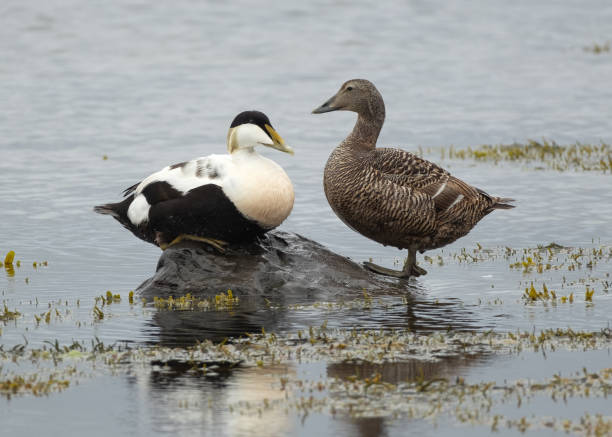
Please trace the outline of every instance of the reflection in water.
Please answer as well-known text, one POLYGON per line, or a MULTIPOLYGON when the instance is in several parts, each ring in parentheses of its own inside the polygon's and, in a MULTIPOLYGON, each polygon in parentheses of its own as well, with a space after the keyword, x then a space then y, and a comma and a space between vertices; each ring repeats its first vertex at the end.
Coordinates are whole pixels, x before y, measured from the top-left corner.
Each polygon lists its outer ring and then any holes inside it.
MULTIPOLYGON (((309 398, 313 394, 292 388, 280 389, 281 380, 303 379, 309 365, 299 363, 260 368, 245 368, 225 362, 203 363, 170 360, 152 363, 153 369, 133 379, 140 392, 145 391, 156 421, 165 427, 176 429, 179 435, 195 428, 205 429, 216 435, 276 435, 289 434, 296 429, 304 418, 300 412, 289 409, 291 415, 282 413, 293 401, 303 397, 309 398)), ((281 333, 318 325, 326 321, 328 327, 424 330, 446 329, 450 326, 456 329, 475 329, 478 318, 458 300, 451 299, 440 302, 431 299, 418 283, 412 283, 408 293, 400 294, 395 290, 370 295, 348 290, 342 303, 319 304, 312 298, 293 296, 269 300, 258 297, 242 299, 231 311, 182 311, 158 310, 151 321, 158 327, 158 343, 167 346, 185 346, 205 339, 216 341, 261 331, 281 333)), ((413 361, 375 364, 362 361, 351 361, 323 364, 323 374, 314 377, 346 379, 352 377, 363 379, 379 373, 382 381, 396 384, 400 382, 441 378, 451 379, 472 365, 482 362, 483 356, 449 357, 437 362, 413 361)), ((386 420, 382 418, 357 419, 343 417, 333 419, 335 424, 350 435, 377 436, 386 434, 386 420)), ((329 396, 325 391, 316 396, 329 396)))
MULTIPOLYGON (((452 356, 436 362, 428 361, 413 360, 402 362, 373 363, 364 361, 348 361, 340 363, 332 363, 327 366, 327 376, 345 380, 354 377, 360 380, 370 378, 374 375, 379 375, 382 382, 396 385, 403 382, 426 381, 443 379, 450 380, 467 373, 467 369, 471 366, 480 364, 487 359, 484 355, 471 355, 469 356, 452 356)), ((366 437, 387 435, 386 419, 381 417, 357 419, 342 417, 341 421, 346 422, 346 426, 354 429, 354 435, 366 437)))
MULTIPOLYGON (((325 368, 318 364, 296 364, 245 368, 226 362, 202 362, 182 361, 174 359, 152 362, 151 366, 138 369, 128 378, 131 385, 143 401, 148 403, 146 410, 150 412, 154 427, 172 430, 179 435, 187 435, 195 430, 206 430, 212 435, 289 435, 295 432, 308 415, 307 409, 303 411, 295 406, 308 399, 325 397, 329 400, 322 412, 329 412, 335 401, 345 401, 333 398, 338 395, 324 389, 312 390, 312 384, 330 378, 363 380, 376 374, 381 374, 381 381, 395 385, 402 382, 443 379, 450 380, 468 373, 470 367, 479 365, 491 358, 486 355, 450 356, 434 363, 415 360, 396 363, 373 363, 362 361, 351 361, 327 364, 325 368)), ((387 435, 387 419, 382 417, 365 419, 331 415, 324 420, 333 420, 336 427, 346 434, 366 437, 387 435)))
POLYGON ((478 318, 457 299, 431 299, 429 290, 418 281, 389 281, 367 271, 349 259, 334 253, 317 243, 294 234, 275 231, 253 244, 232 249, 226 257, 196 246, 177 247, 162 254, 155 274, 137 289, 146 298, 181 296, 189 290, 193 298, 214 301, 219 290, 230 288, 239 300, 228 308, 200 310, 196 305, 193 310, 172 310, 160 309, 153 317, 152 324, 158 327, 159 337, 151 340, 167 346, 186 346, 202 340, 220 341, 224 339, 261 331, 282 332, 307 328, 325 323, 330 327, 350 328, 427 330, 480 328, 478 318))
POLYGON ((361 418, 359 419, 342 419, 350 430, 347 430, 346 434, 357 437, 383 437, 387 436, 385 425, 385 418, 361 418))
POLYGON ((295 376, 295 370, 288 366, 275 366, 263 368, 239 368, 231 369, 227 366, 208 363, 206 372, 185 363, 171 362, 162 367, 155 365, 152 370, 146 369, 129 377, 129 383, 149 405, 147 409, 150 413, 155 429, 171 430, 175 435, 193 435, 199 433, 194 430, 206 430, 206 435, 284 435, 289 432, 292 426, 289 416, 282 414, 275 408, 261 408, 262 405, 273 405, 289 396, 291 391, 279 389, 278 383, 281 378, 290 378, 295 376), (249 414, 232 413, 232 407, 252 405, 253 407, 249 414))
MULTIPOLYGON (((210 340, 217 342, 229 337, 235 337, 250 333, 260 332, 264 329, 269 332, 276 329, 286 322, 286 313, 282 310, 267 310, 260 305, 256 305, 251 301, 244 300, 237 305, 235 310, 229 311, 196 311, 159 310, 152 319, 152 323, 159 328, 159 337, 151 341, 166 346, 187 346, 192 345, 199 341, 210 340)), ((265 305, 265 301, 260 303, 265 305)))
MULTIPOLYGON (((290 392, 279 389, 278 382, 280 378, 289 378, 295 376, 295 371, 292 367, 284 366, 262 369, 249 369, 237 375, 235 383, 225 396, 228 406, 240 403, 247 403, 255 405, 267 404, 271 405, 290 396, 290 392)), ((279 414, 278 408, 260 410, 254 415, 233 415, 227 422, 228 435, 255 435, 260 436, 287 435, 293 425, 287 414, 279 414)))
POLYGON ((9 263, 8 263, 4 265, 5 271, 8 277, 14 277, 15 275, 15 270, 13 265, 9 263))
MULTIPOLYGON (((205 339, 216 341, 261 331, 281 333, 318 325, 326 321, 328 327, 424 330, 447 329, 450 325, 456 329, 474 329, 477 325, 475 314, 458 300, 451 299, 440 302, 431 299, 419 283, 413 282, 405 294, 393 290, 370 294, 348 290, 343 297, 329 296, 331 303, 318 304, 326 296, 309 297, 292 295, 267 298, 259 297, 243 298, 232 310, 188 311, 157 310, 151 322, 158 327, 158 343, 167 346, 186 346, 205 339)), ((300 364, 255 368, 244 368, 223 362, 203 363, 170 360, 152 363, 153 369, 133 378, 139 392, 146 392, 142 398, 149 400, 155 421, 167 428, 176 429, 179 435, 200 428, 217 435, 287 435, 296 429, 304 418, 296 411, 286 415, 282 413, 292 400, 312 396, 312 393, 279 389, 280 381, 302 379, 307 365, 300 364), (240 412, 230 410, 239 407, 240 412)), ((362 379, 378 373, 383 381, 395 384, 399 382, 419 379, 452 378, 471 365, 481 361, 483 357, 450 357, 438 362, 423 362, 415 360, 409 362, 376 364, 360 361, 350 361, 326 364, 327 377, 344 379, 354 376, 362 379)), ((341 418, 332 420, 350 435, 377 436, 386 434, 386 420, 382 418, 359 419, 341 418)), ((324 391, 319 396, 328 396, 324 391)))
POLYGON ((340 363, 332 363, 327 366, 327 376, 336 378, 345 379, 355 377, 359 379, 369 378, 378 373, 381 377, 381 381, 393 384, 423 380, 445 379, 449 380, 458 375, 471 366, 483 363, 488 358, 483 355, 466 355, 462 356, 451 356, 439 361, 428 361, 414 360, 398 362, 373 363, 365 361, 347 361, 340 363))
POLYGON ((187 346, 203 340, 210 340, 216 342, 250 333, 257 333, 262 331, 279 333, 304 329, 325 323, 328 327, 370 329, 406 329, 411 331, 454 330, 471 330, 486 327, 473 311, 457 299, 435 300, 429 297, 415 284, 406 295, 395 294, 389 295, 380 293, 369 295, 348 290, 342 300, 334 300, 299 298, 268 298, 261 297, 243 298, 230 310, 157 310, 150 323, 155 326, 158 337, 152 338, 150 342, 168 346, 187 346))

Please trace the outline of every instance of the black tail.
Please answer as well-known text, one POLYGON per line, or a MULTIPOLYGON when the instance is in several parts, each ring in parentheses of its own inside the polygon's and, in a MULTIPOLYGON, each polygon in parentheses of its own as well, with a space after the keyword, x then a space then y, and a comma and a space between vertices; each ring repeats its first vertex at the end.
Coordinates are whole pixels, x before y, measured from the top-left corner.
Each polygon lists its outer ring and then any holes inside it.
POLYGON ((107 215, 111 215, 122 223, 129 220, 127 216, 128 209, 133 199, 133 195, 130 195, 120 202, 100 205, 94 207, 94 211, 97 213, 107 215))
POLYGON ((116 203, 114 204, 107 204, 95 206, 93 210, 97 213, 105 215, 111 215, 115 217, 119 216, 117 205, 120 205, 116 203))
POLYGON ((94 207, 94 211, 97 213, 107 215, 111 215, 125 227, 130 230, 134 232, 134 226, 129 219, 127 213, 128 213, 128 209, 133 199, 133 195, 130 195, 120 202, 100 205, 94 207))
POLYGON ((97 213, 105 215, 110 215, 114 218, 137 237, 151 243, 155 244, 155 236, 153 230, 148 226, 135 226, 129 219, 127 213, 134 196, 130 195, 120 202, 95 206, 93 210, 97 213))

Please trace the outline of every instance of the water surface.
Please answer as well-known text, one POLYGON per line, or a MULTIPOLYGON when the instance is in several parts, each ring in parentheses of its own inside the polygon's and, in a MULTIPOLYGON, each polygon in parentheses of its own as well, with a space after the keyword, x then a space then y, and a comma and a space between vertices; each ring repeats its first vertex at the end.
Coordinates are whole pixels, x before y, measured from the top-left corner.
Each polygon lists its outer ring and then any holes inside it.
MULTIPOLYGON (((21 342, 37 348, 49 341, 68 344, 75 340, 137 345, 172 344, 185 326, 184 315, 160 314, 153 308, 127 304, 127 294, 153 273, 160 250, 135 238, 108 217, 94 215, 92 205, 118 200, 123 189, 165 165, 225 150, 225 132, 233 116, 244 109, 262 109, 297 154, 293 157, 262 150, 285 168, 296 186, 295 210, 281 228, 311 238, 356 261, 369 260, 390 266, 403 260, 404 253, 369 241, 344 226, 327 205, 322 189, 322 169, 329 153, 351 129, 355 114, 337 113, 314 116, 309 112, 331 96, 345 80, 361 76, 374 81, 386 100, 387 120, 378 143, 424 152, 463 179, 491 193, 517 199, 517 209, 490 214, 468 236, 428 256, 444 258, 443 266, 420 259, 429 274, 407 285, 408 306, 400 296, 376 296, 384 305, 328 311, 309 306, 298 311, 227 314, 227 335, 237 333, 245 316, 253 330, 265 325, 280 335, 326 322, 336 328, 408 328, 425 332, 447 329, 511 331, 556 328, 597 331, 610 325, 611 304, 607 286, 611 263, 608 255, 591 268, 526 273, 508 266, 522 257, 503 258, 505 246, 519 251, 553 242, 569 248, 609 249, 612 244, 610 175, 596 172, 531 170, 517 163, 492 163, 442 159, 440 149, 548 138, 562 144, 612 142, 611 96, 612 54, 585 52, 584 47, 611 40, 612 5, 604 1, 548 3, 452 2, 311 2, 305 3, 193 2, 153 3, 114 1, 101 4, 54 0, 3 3, 0 31, 0 98, 3 116, 0 120, 0 254, 15 250, 22 267, 0 272, 0 291, 4 304, 23 313, 17 321, 4 323, 0 340, 5 350, 21 342), (574 304, 526 303, 520 296, 533 280, 540 290, 543 282, 563 296, 575 292, 574 304), (122 294, 122 302, 105 308, 105 319, 97 322, 92 314, 95 298, 109 291, 122 294), (452 255, 476 249, 478 244, 498 255, 479 262, 460 262, 452 255), (58 310, 47 324, 35 320, 51 308, 58 310), (595 287, 593 303, 584 302, 585 286, 595 287)), ((102 372, 65 391, 41 398, 26 396, 2 402, 2 426, 16 436, 42 431, 97 434, 159 433, 256 435, 272 422, 275 433, 306 435, 401 435, 407 427, 425 435, 454 434, 453 420, 434 428, 429 420, 360 419, 316 413, 304 418, 292 411, 278 420, 246 418, 228 412, 226 405, 269 389, 269 380, 276 380, 279 370, 244 368, 221 381, 179 376, 160 382, 150 369, 121 376, 102 372), (200 398, 199 407, 179 407, 179 400, 200 398), (101 411, 110 419, 92 429, 90 423, 100 423, 101 411), (199 408, 213 398, 214 407, 199 408)), ((601 350, 585 357, 578 352, 547 356, 489 357, 440 365, 439 374, 489 379, 526 377, 529 371, 544 379, 556 372, 609 367, 609 354, 601 350)), ((323 379, 359 370, 337 370, 340 364, 320 362, 279 371, 323 379)), ((599 400, 572 403, 577 413, 610 409, 599 400)), ((206 314, 190 313, 202 338, 208 337, 206 314)), ((534 402, 534 412, 554 416, 554 402, 534 402)), ((489 426, 464 427, 465 432, 488 434, 489 426)), ((567 248, 558 264, 575 252, 567 248)))

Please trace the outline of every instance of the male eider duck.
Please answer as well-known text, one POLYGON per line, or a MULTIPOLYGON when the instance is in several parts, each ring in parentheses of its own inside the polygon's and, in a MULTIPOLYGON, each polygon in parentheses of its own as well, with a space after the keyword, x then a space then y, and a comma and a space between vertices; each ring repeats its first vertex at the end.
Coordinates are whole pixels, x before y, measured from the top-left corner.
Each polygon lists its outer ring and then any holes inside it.
POLYGON ((435 164, 400 149, 375 147, 385 116, 385 106, 381 95, 371 82, 361 79, 346 81, 335 95, 312 112, 316 114, 339 110, 353 111, 359 115, 352 131, 330 155, 324 170, 324 190, 329 204, 340 219, 352 229, 382 244, 408 250, 408 255, 402 271, 391 270, 368 262, 364 265, 375 273, 401 278, 426 274, 425 270, 416 265, 416 253, 446 245, 465 235, 486 215, 496 209, 513 209, 512 199, 495 197, 454 177, 448 172, 435 164))
POLYGON ((98 206, 93 209, 100 214, 110 214, 137 237, 157 245, 163 249, 184 239, 202 241, 222 250, 226 243, 248 241, 280 225, 287 217, 293 208, 294 196, 293 186, 287 174, 277 163, 258 154, 254 149, 261 144, 293 155, 292 150, 274 129, 266 115, 258 111, 246 111, 237 115, 231 124, 227 136, 228 155, 213 154, 166 167, 124 191, 124 201, 98 206))

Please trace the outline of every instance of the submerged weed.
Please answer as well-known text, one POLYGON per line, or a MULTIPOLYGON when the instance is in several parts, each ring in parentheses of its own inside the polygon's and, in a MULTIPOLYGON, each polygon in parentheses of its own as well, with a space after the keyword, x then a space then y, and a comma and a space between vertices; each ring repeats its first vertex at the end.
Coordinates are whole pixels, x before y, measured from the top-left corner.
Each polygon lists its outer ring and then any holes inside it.
POLYGON ((239 303, 239 298, 233 295, 232 290, 228 289, 226 293, 217 294, 214 298, 201 298, 191 295, 191 293, 176 298, 172 296, 166 298, 154 297, 153 302, 154 306, 159 309, 172 310, 232 310, 235 305, 239 303))
POLYGON ((13 320, 15 320, 21 316, 20 312, 16 310, 13 311, 9 310, 6 304, 4 304, 3 308, 0 312, 0 321, 5 322, 13 320))
POLYGON ((611 51, 610 42, 607 42, 603 44, 594 43, 593 45, 584 47, 583 48, 584 51, 593 53, 595 54, 608 53, 611 51))
POLYGON ((15 256, 15 252, 11 250, 6 255, 4 259, 4 264, 7 265, 12 265, 15 256))
POLYGON ((593 145, 577 143, 572 145, 562 146, 552 141, 545 140, 539 141, 529 140, 527 144, 493 145, 482 145, 474 148, 470 147, 466 149, 456 149, 452 147, 442 150, 443 157, 447 155, 451 159, 471 159, 479 161, 486 161, 496 163, 503 161, 519 162, 527 164, 536 164, 545 168, 560 171, 574 170, 587 171, 595 171, 612 173, 612 147, 604 142, 599 145, 593 145))

